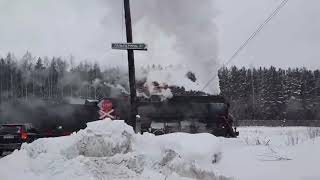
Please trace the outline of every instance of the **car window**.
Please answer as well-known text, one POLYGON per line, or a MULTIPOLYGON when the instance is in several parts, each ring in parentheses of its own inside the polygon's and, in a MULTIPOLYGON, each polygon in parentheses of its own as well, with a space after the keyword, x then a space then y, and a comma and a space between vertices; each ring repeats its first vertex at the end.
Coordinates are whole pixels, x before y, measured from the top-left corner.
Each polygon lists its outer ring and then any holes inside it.
POLYGON ((19 126, 1 126, 0 128, 0 132, 3 133, 21 133, 21 128, 23 127, 19 126))

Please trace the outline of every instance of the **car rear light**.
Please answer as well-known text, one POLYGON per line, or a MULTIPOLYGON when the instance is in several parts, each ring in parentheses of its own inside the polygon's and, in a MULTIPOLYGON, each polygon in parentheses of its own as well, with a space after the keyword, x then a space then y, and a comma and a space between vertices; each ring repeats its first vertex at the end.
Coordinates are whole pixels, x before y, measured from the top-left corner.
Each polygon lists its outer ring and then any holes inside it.
POLYGON ((23 140, 27 140, 28 138, 28 134, 23 132, 21 135, 21 139, 23 140))

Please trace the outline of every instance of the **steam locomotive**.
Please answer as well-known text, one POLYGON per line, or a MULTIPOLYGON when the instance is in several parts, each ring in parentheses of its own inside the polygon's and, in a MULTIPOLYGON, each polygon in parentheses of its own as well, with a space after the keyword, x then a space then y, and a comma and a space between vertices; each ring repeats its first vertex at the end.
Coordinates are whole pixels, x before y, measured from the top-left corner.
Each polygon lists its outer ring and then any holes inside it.
MULTIPOLYGON (((149 132, 158 135, 176 132, 201 133, 204 132, 211 133, 217 136, 232 137, 236 137, 239 133, 237 132, 232 119, 229 114, 229 105, 223 96, 177 96, 164 100, 157 96, 152 96, 149 98, 138 98, 137 110, 138 110, 137 126, 141 128, 140 132, 149 132)), ((129 120, 130 106, 129 97, 125 96, 115 98, 105 98, 100 101, 91 101, 87 100, 84 104, 58 104, 46 103, 36 106, 32 106, 21 103, 17 103, 12 107, 15 111, 0 110, 0 120, 4 123, 31 123, 41 131, 47 134, 47 136, 59 136, 59 134, 53 132, 61 132, 61 135, 80 130, 86 127, 86 123, 106 118, 129 120), (59 131, 55 131, 58 127, 59 131)))
MULTIPOLYGON (((229 104, 223 96, 174 96, 171 98, 164 100, 161 97, 154 95, 149 98, 144 98, 142 97, 138 98, 137 109, 138 113, 137 120, 137 127, 141 127, 140 132, 150 132, 158 135, 176 132, 199 133, 211 133, 217 136, 232 137, 237 137, 239 134, 234 126, 234 122, 229 113, 229 104)), ((111 103, 113 108, 115 111, 112 115, 119 119, 123 119, 127 120, 129 116, 130 105, 127 97, 123 98, 104 98, 98 105, 102 110, 104 102, 111 103)), ((106 113, 112 109, 105 109, 106 113)))

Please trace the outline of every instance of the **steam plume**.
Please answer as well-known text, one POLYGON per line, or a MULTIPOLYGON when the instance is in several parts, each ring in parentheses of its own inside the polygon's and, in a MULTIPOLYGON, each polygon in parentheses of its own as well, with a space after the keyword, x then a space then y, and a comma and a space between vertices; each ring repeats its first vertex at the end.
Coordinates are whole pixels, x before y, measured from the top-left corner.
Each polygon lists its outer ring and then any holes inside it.
MULTIPOLYGON (((116 64, 126 67, 127 63, 122 57, 123 52, 108 51, 111 42, 124 41, 123 0, 59 0, 55 1, 51 0, 0 0, 0 44, 2 53, 13 52, 19 55, 23 54, 28 50, 34 54, 41 56, 68 56, 72 54, 79 59, 94 59, 109 66, 116 64)), ((134 42, 148 42, 150 52, 137 52, 136 61, 137 65, 154 64, 172 65, 182 64, 186 66, 186 73, 191 70, 198 76, 198 83, 201 84, 208 79, 208 75, 217 73, 217 57, 218 53, 217 36, 217 30, 214 20, 217 12, 214 5, 214 0, 131 0, 134 28, 134 42)), ((217 82, 210 92, 218 92, 218 84, 217 82)))
MULTIPOLYGON (((199 1, 189 0, 145 0, 141 1, 132 1, 133 7, 134 19, 137 24, 142 20, 144 24, 153 26, 166 36, 174 39, 173 48, 177 55, 176 57, 172 56, 167 57, 167 60, 154 57, 158 63, 165 61, 177 64, 184 64, 186 68, 195 71, 200 78, 198 83, 201 87, 208 78, 208 76, 217 73, 218 65, 218 61, 217 57, 218 53, 217 28, 213 18, 216 16, 216 12, 213 0, 203 0, 199 1)), ((216 87, 211 88, 210 91, 215 93, 219 93, 218 83, 214 83, 216 87)), ((158 41, 157 37, 150 34, 151 40, 158 41)), ((151 51, 155 51, 160 50, 151 48, 151 51)), ((152 42, 150 44, 152 45, 157 44, 152 42)))

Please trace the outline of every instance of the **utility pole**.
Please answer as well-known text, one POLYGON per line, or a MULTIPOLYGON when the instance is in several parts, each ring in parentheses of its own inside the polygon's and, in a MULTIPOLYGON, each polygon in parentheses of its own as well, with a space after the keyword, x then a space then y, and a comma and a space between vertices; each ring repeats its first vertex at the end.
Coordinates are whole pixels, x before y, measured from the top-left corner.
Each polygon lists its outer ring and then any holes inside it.
MULTIPOLYGON (((134 51, 133 49, 129 49, 127 50, 128 56, 128 61, 129 75, 130 95, 130 105, 131 103, 130 110, 130 115, 128 124, 132 126, 135 131, 136 129, 136 120, 137 110, 136 95, 136 91, 135 72, 134 53, 134 51)), ((133 42, 132 33, 131 12, 130 9, 130 0, 124 0, 125 21, 126 27, 126 31, 127 43, 131 43, 133 42)))
POLYGON ((143 43, 133 43, 132 30, 131 14, 130 9, 130 0, 124 0, 125 23, 126 25, 126 33, 127 43, 112 43, 112 49, 123 50, 127 50, 128 56, 129 81, 130 89, 130 112, 129 119, 126 120, 126 123, 131 126, 132 126, 136 133, 140 132, 140 120, 138 123, 137 120, 137 114, 138 116, 137 107, 136 86, 135 77, 135 71, 134 54, 134 50, 139 50, 146 51, 147 49, 147 45, 143 43))

